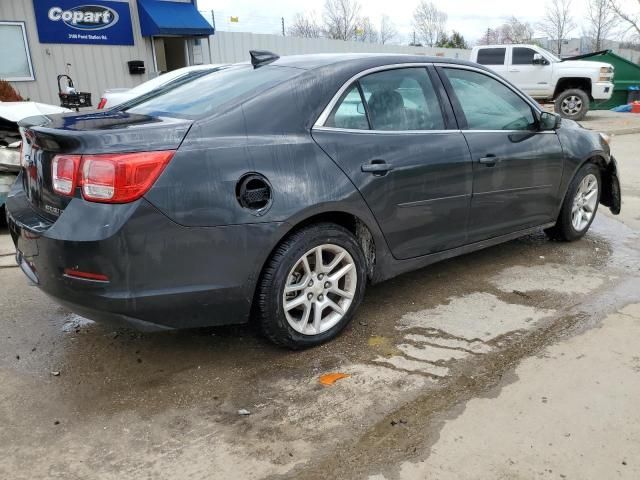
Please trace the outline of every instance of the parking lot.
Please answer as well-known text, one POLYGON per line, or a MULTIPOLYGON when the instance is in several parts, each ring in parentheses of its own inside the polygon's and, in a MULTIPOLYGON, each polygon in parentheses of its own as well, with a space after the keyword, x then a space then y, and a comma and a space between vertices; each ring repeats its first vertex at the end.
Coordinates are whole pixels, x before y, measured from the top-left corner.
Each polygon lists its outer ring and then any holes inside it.
POLYGON ((640 165, 636 156, 640 134, 614 136, 612 149, 620 164, 624 201, 622 215, 614 218, 602 207, 590 232, 581 241, 569 244, 548 241, 542 232, 476 253, 453 259, 369 288, 356 318, 339 338, 319 348, 298 352, 279 349, 259 337, 251 326, 149 334, 111 330, 67 312, 26 281, 21 271, 12 266, 12 245, 6 229, 0 233, 0 320, 3 324, 0 351, 0 478, 114 478, 293 478, 450 479, 467 478, 640 478, 640 353, 640 165), (343 373, 347 376, 328 386, 318 380, 327 373, 343 373))

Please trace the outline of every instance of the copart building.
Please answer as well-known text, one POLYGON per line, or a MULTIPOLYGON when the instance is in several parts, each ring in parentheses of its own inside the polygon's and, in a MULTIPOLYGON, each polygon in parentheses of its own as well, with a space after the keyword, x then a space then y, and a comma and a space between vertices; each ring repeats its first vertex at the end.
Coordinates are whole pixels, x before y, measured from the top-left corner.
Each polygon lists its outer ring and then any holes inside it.
POLYGON ((198 10, 196 0, 0 0, 0 79, 9 81, 23 98, 46 103, 59 104, 57 76, 65 73, 71 77, 77 90, 91 93, 94 108, 105 89, 134 86, 163 72, 191 65, 210 63, 208 43, 213 27, 198 10))

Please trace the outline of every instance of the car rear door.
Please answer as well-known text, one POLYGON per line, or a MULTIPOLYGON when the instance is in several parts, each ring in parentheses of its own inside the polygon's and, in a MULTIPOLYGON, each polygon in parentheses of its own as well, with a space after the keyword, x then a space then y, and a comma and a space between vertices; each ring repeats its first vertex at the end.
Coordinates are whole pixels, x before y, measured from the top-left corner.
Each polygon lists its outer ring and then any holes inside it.
POLYGON ((496 76, 482 70, 458 65, 440 65, 438 70, 450 98, 460 126, 469 146, 473 163, 473 192, 468 229, 470 242, 477 241, 509 233, 551 221, 557 211, 559 186, 563 167, 563 152, 555 131, 540 131, 536 114, 531 104, 519 93, 496 76))
POLYGON ((375 216, 395 257, 405 259, 455 247, 466 243, 466 226, 472 186, 471 156, 464 138, 457 128, 450 105, 440 101, 447 96, 432 66, 429 71, 424 64, 411 66, 391 66, 364 72, 341 89, 320 117, 312 132, 314 139, 348 176, 359 190, 375 216))
POLYGON ((479 64, 484 65, 501 75, 508 78, 508 66, 507 59, 508 57, 507 52, 508 46, 502 46, 500 47, 483 47, 478 50, 476 61, 479 64))

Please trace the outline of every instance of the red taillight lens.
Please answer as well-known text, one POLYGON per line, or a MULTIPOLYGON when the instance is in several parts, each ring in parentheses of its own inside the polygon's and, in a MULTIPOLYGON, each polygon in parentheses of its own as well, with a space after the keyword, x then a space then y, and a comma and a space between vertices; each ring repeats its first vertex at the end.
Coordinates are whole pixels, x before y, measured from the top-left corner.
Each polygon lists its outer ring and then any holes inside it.
POLYGON ((99 102, 97 109, 103 109, 105 106, 107 102, 107 99, 103 97, 102 97, 99 102))
POLYGON ((154 152, 144 152, 120 154, 84 155, 82 158, 80 183, 82 187, 83 196, 86 200, 109 203, 127 203, 138 199, 148 191, 175 153, 174 151, 156 151, 154 152))
POLYGON ((69 196, 73 196, 77 183, 78 167, 80 163, 81 156, 77 155, 58 155, 53 158, 52 165, 52 183, 54 191, 59 194, 69 196))

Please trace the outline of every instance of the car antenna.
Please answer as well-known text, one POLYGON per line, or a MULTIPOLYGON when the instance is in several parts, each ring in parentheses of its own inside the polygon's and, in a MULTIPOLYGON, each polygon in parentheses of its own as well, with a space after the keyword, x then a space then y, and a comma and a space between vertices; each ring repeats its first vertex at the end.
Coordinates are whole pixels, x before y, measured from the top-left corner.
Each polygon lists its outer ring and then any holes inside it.
POLYGON ((254 68, 254 69, 268 64, 273 62, 280 58, 279 55, 269 51, 259 50, 250 50, 251 62, 254 68))

